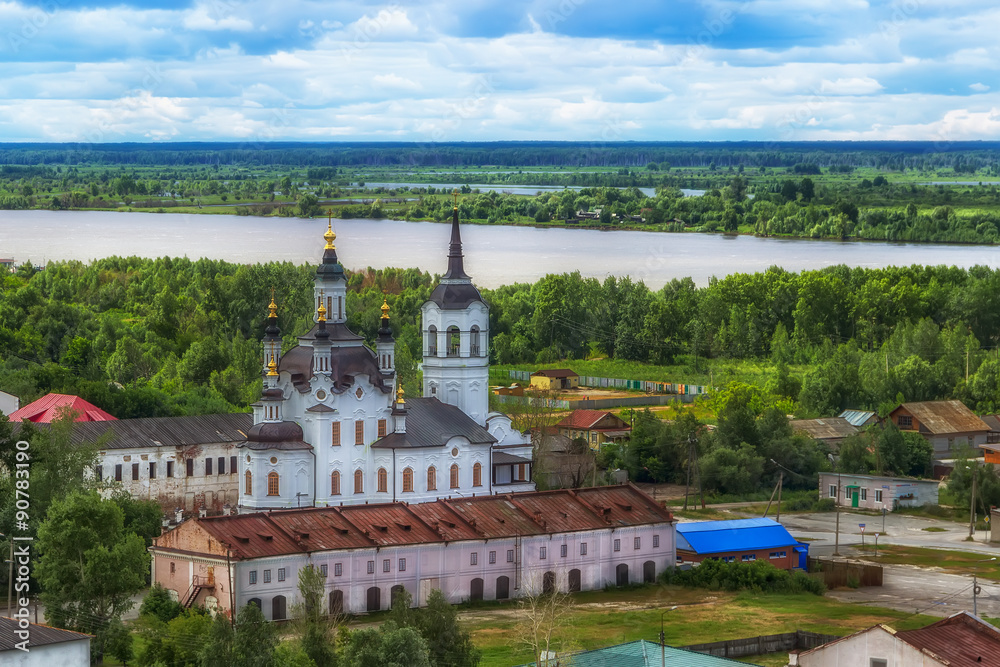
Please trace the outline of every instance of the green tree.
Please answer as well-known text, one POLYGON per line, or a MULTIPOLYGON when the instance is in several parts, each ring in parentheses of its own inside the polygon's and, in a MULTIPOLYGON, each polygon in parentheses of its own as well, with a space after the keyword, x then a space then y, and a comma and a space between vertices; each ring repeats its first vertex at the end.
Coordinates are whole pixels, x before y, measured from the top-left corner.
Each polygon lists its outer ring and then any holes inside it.
POLYGON ((476 667, 481 659, 481 653, 472 642, 470 633, 461 628, 458 621, 458 609, 448 602, 440 590, 436 589, 429 594, 426 608, 419 610, 418 621, 418 628, 428 647, 430 664, 440 667, 476 667))
POLYGON ((65 498, 53 501, 46 517, 39 527, 37 544, 40 556, 34 572, 42 590, 41 599, 46 607, 47 618, 56 626, 74 628, 97 634, 91 650, 98 660, 104 655, 109 625, 133 606, 132 596, 144 588, 149 559, 142 538, 132 533, 125 533, 123 512, 114 502, 102 499, 96 492, 75 491, 65 498))
POLYGON ((278 644, 277 630, 273 623, 266 621, 260 608, 253 604, 248 604, 239 611, 233 643, 233 667, 277 667, 275 652, 278 644))
POLYGON ((298 590, 303 601, 297 615, 302 628, 301 645, 306 654, 315 664, 333 667, 337 666, 337 657, 333 647, 332 625, 323 613, 325 579, 318 568, 310 564, 299 571, 298 590))
POLYGON ((426 642, 417 630, 410 627, 398 628, 393 621, 388 621, 378 628, 366 628, 354 631, 349 634, 344 651, 344 663, 354 667, 432 667, 426 642))

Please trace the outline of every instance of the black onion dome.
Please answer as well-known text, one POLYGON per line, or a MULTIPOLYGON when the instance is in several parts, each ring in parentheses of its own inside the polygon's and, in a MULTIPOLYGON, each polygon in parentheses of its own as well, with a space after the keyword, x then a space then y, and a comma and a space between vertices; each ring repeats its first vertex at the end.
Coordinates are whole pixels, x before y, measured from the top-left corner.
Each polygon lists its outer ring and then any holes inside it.
POLYGON ((249 429, 247 433, 247 440, 253 442, 267 442, 302 441, 304 436, 302 428, 296 422, 285 421, 281 422, 265 422, 256 424, 249 429))
POLYGON ((344 277, 344 270, 337 257, 335 248, 326 248, 324 252, 322 261, 317 269, 317 275, 324 278, 335 279, 344 277))

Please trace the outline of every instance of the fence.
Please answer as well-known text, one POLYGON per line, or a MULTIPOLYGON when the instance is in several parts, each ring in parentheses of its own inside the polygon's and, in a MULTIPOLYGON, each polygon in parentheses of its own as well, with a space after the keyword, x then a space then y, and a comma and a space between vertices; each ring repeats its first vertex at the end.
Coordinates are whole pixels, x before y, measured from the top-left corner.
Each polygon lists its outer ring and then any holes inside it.
MULTIPOLYGON (((682 383, 668 383, 653 381, 598 377, 594 376, 579 376, 579 384, 584 387, 597 388, 608 388, 639 391, 656 394, 687 395, 693 395, 707 394, 709 389, 707 386, 682 383)), ((524 382, 530 382, 531 371, 508 370, 508 375, 512 378, 524 382)))
POLYGON ((717 657, 736 658, 773 653, 786 652, 793 650, 809 650, 840 638, 839 636, 821 634, 803 631, 796 631, 788 633, 760 636, 724 641, 699 644, 680 647, 684 650, 712 655, 717 657))
POLYGON ((610 398, 602 399, 582 399, 576 400, 548 399, 529 396, 495 395, 493 398, 500 403, 525 404, 529 402, 536 407, 543 407, 559 409, 605 409, 618 407, 663 405, 676 402, 691 403, 694 399, 694 395, 662 395, 610 398))
POLYGON ((883 570, 882 566, 843 561, 828 560, 808 557, 808 569, 810 573, 821 573, 826 588, 833 588, 853 586, 883 586, 883 570))

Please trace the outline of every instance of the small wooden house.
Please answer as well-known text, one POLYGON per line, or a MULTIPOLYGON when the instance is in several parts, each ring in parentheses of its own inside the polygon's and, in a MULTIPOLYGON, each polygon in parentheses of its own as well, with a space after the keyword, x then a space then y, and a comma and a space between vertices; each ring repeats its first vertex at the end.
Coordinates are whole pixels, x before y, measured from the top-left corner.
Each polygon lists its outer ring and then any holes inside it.
POLYGON ((579 375, 573 371, 568 369, 550 369, 548 370, 540 370, 531 374, 530 379, 530 384, 532 388, 542 390, 555 390, 574 389, 579 387, 579 375))

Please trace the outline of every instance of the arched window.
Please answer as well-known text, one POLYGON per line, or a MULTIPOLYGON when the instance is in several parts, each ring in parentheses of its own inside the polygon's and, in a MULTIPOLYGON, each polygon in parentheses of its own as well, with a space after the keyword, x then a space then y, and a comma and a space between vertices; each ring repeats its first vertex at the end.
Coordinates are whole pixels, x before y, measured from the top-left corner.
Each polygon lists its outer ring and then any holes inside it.
POLYGON ((434 466, 430 466, 427 471, 427 490, 432 491, 436 490, 436 469, 434 466))
POLYGON ((447 331, 448 356, 459 356, 461 335, 458 327, 450 326, 447 331))
POLYGON ((428 329, 427 335, 428 337, 428 345, 427 343, 428 356, 437 356, 437 330, 435 326, 431 325, 428 329))
POLYGON ((268 487, 267 496, 279 496, 279 476, 277 472, 270 472, 267 477, 268 481, 268 487))
POLYGON ((473 465, 473 486, 475 487, 482 486, 482 465, 478 462, 473 465))
POLYGON ((364 492, 363 483, 363 471, 359 469, 354 472, 354 493, 358 494, 364 492))
POLYGON ((252 495, 252 474, 250 470, 245 471, 245 495, 252 495))
POLYGON ((404 493, 413 492, 413 472, 411 468, 408 467, 403 470, 402 477, 402 485, 404 493))
POLYGON ((341 482, 340 475, 339 471, 333 471, 331 474, 331 495, 340 495, 341 491, 341 482))
POLYGON ((470 332, 470 355, 473 357, 481 356, 480 335, 480 328, 476 325, 472 325, 470 332))
POLYGON ((450 484, 451 488, 455 489, 459 488, 459 466, 456 464, 452 464, 450 471, 450 484))
POLYGON ((377 472, 377 492, 382 493, 387 493, 387 471, 383 468, 379 468, 377 472))

